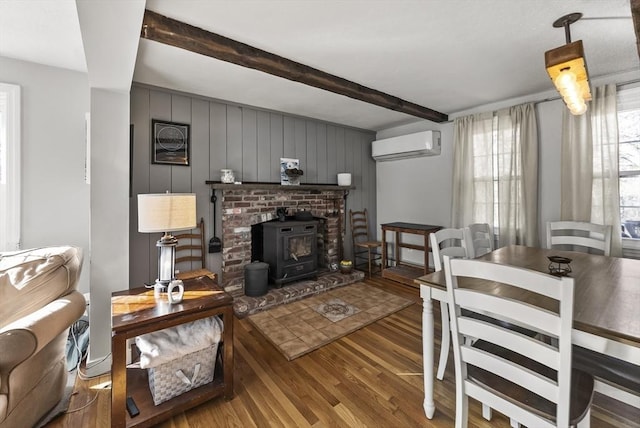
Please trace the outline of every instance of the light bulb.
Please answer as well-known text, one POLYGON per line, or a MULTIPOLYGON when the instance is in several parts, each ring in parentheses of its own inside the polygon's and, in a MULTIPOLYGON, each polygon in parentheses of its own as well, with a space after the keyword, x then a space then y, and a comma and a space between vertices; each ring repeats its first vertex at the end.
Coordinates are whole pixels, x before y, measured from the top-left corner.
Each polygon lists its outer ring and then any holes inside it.
POLYGON ((572 107, 570 107, 570 112, 574 115, 580 115, 584 114, 587 110, 587 106, 586 103, 582 102, 582 103, 572 107))
POLYGON ((576 88, 577 82, 576 76, 570 69, 566 69, 561 71, 555 79, 554 83, 560 92, 567 89, 576 88))

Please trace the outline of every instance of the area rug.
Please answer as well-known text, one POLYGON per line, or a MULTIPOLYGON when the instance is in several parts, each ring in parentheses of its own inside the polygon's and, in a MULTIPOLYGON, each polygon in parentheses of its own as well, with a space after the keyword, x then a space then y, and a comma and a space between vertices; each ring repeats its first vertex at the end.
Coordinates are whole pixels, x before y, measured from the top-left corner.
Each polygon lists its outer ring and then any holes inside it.
POLYGON ((244 295, 235 297, 233 305, 235 315, 239 318, 243 318, 250 315, 267 310, 271 308, 298 300, 306 298, 311 295, 323 293, 336 288, 361 281, 364 277, 364 272, 356 270, 348 274, 343 274, 336 272, 326 272, 318 274, 318 278, 299 281, 288 284, 279 288, 270 287, 268 293, 262 296, 252 297, 244 295))
POLYGON ((413 301, 359 282, 354 284, 335 289, 258 313, 249 316, 248 320, 290 361, 402 309, 414 303, 413 301))

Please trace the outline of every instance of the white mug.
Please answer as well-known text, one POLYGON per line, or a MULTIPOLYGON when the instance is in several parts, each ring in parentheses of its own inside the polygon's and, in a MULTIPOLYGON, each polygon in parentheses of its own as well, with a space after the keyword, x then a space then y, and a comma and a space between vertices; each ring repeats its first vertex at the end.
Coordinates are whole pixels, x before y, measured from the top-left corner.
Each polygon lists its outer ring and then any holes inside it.
POLYGON ((169 303, 173 304, 181 302, 183 298, 184 290, 183 280, 174 280, 170 282, 170 283, 167 289, 167 295, 169 303))

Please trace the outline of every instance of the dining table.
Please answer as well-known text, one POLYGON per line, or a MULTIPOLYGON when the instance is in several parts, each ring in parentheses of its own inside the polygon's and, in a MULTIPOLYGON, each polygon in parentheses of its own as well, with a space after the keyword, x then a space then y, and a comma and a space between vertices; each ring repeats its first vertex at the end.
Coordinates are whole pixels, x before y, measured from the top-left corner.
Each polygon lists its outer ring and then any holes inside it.
MULTIPOLYGON (((495 250, 476 259, 549 273, 551 268, 557 270, 558 265, 551 262, 549 257, 563 257, 572 260, 566 265, 562 265, 563 274, 574 278, 574 314, 572 334, 572 342, 576 345, 614 357, 640 367, 640 260, 605 256, 572 251, 564 251, 515 245, 509 245, 495 250)), ((435 413, 434 390, 434 322, 432 300, 448 301, 444 270, 422 276, 416 279, 423 302, 422 328, 423 340, 424 399, 423 405, 426 416, 431 419, 435 413)), ((526 296, 516 295, 513 287, 491 281, 461 278, 462 282, 468 280, 467 286, 477 287, 498 295, 535 300, 539 295, 532 293, 526 296)))

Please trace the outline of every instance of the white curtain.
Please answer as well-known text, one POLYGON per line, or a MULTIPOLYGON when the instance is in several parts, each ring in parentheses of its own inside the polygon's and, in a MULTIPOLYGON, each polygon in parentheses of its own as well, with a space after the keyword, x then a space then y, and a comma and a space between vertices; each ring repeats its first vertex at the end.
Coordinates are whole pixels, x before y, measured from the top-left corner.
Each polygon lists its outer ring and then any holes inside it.
POLYGON ((537 246, 538 236, 537 229, 538 153, 537 121, 533 104, 529 103, 501 110, 493 113, 480 114, 454 119, 454 161, 453 182, 452 227, 463 227, 471 223, 490 223, 498 235, 499 246, 514 244, 537 246))
POLYGON ((622 256, 621 243, 620 208, 618 160, 618 133, 616 87, 614 83, 595 89, 588 113, 580 116, 573 116, 565 110, 563 117, 561 194, 562 201, 561 210, 561 219, 566 220, 586 221, 594 223, 612 225, 611 255, 618 257, 622 256))
POLYGON ((500 229, 499 240, 500 246, 512 244, 518 244, 535 247, 538 243, 537 222, 538 178, 538 147, 537 124, 534 104, 529 103, 497 111, 499 183, 499 195, 498 199, 499 213, 498 217, 500 229))
POLYGON ((493 113, 489 112, 454 119, 454 153, 452 203, 452 227, 461 228, 473 223, 488 223, 493 227, 494 208, 493 199, 493 161, 492 157, 493 149, 493 113))

